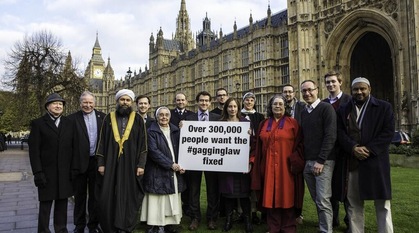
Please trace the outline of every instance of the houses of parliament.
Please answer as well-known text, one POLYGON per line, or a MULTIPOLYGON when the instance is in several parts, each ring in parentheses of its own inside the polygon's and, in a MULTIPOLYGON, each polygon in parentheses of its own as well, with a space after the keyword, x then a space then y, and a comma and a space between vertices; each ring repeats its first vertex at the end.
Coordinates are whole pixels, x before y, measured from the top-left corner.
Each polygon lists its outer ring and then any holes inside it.
POLYGON ((199 91, 205 90, 214 95, 216 88, 225 87, 231 96, 240 97, 245 93, 250 91, 255 93, 259 112, 263 112, 268 99, 274 94, 281 93, 283 85, 290 83, 295 87, 297 98, 300 83, 304 80, 310 79, 318 82, 320 99, 328 96, 322 77, 330 70, 336 70, 343 74, 343 91, 350 94, 350 84, 353 79, 360 76, 368 78, 371 83, 372 95, 392 103, 396 121, 396 129, 411 130, 416 129, 419 122, 419 80, 418 76, 419 54, 419 2, 415 0, 317 0, 313 1, 295 0, 287 0, 287 10, 273 13, 268 5, 264 19, 254 19, 250 13, 248 25, 240 28, 232 21, 233 31, 225 33, 221 30, 216 34, 211 28, 211 22, 206 15, 203 21, 203 27, 194 39, 191 30, 186 1, 181 0, 179 12, 176 21, 176 31, 172 39, 165 39, 162 27, 156 35, 151 34, 149 40, 149 57, 148 66, 143 70, 128 72, 124 79, 116 81, 109 57, 107 62, 103 60, 98 35, 96 39, 91 58, 85 72, 85 76, 89 81, 91 90, 97 97, 96 108, 107 113, 115 108, 114 94, 122 88, 132 89, 136 94, 144 94, 150 96, 152 108, 162 105, 174 108, 174 95, 179 92, 184 93, 189 101, 189 109, 196 110, 194 98, 199 91))

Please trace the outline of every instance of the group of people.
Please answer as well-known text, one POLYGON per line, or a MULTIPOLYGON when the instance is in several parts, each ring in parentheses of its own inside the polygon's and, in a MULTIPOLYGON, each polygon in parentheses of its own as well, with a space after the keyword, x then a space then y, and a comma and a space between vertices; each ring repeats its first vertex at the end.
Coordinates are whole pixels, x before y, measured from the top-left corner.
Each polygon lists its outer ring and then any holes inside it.
POLYGON ((220 87, 216 92, 217 107, 209 112, 212 99, 210 92, 202 91, 195 96, 198 112, 187 110, 188 101, 184 93, 176 93, 174 110, 160 105, 152 116, 147 113, 150 108, 150 97, 143 95, 136 96, 131 90, 123 89, 115 94, 116 110, 107 115, 95 109, 95 96, 87 90, 80 95, 80 111, 67 116, 62 116, 66 101, 57 93, 50 94, 45 103, 46 115, 32 121, 29 139, 29 153, 35 184, 38 188, 39 203, 38 232, 50 232, 49 223, 51 208, 54 203, 54 232, 67 232, 67 199, 74 194, 74 233, 83 232, 87 226, 89 232, 132 232, 139 220, 147 223, 149 233, 179 232, 179 225, 184 214, 190 218, 189 231, 197 230, 202 220, 201 209, 201 181, 204 174, 206 186, 206 223, 209 230, 221 230, 228 233, 233 227, 233 212, 240 212, 246 233, 253 232, 253 223, 259 223, 257 211, 261 212, 270 233, 296 232, 303 215, 304 181, 316 206, 320 232, 332 232, 334 227, 339 225, 339 203, 344 202, 347 232, 364 232, 364 200, 375 200, 378 232, 393 232, 390 203, 391 193, 389 156, 388 149, 394 130, 394 118, 390 103, 372 97, 370 81, 361 77, 353 79, 351 87, 352 96, 343 93, 341 89, 342 79, 338 72, 330 72, 323 78, 330 96, 322 101, 318 97, 318 87, 315 81, 306 80, 301 83, 300 90, 305 103, 296 99, 293 85, 284 85, 281 93, 270 98, 266 106, 266 115, 259 112, 255 108, 256 96, 250 92, 246 93, 241 100, 229 97, 226 89, 220 87), (250 122, 249 165, 248 172, 243 173, 187 170, 178 163, 180 131, 184 121, 209 121, 250 122), (217 226, 218 216, 226 216, 222 227, 217 226))

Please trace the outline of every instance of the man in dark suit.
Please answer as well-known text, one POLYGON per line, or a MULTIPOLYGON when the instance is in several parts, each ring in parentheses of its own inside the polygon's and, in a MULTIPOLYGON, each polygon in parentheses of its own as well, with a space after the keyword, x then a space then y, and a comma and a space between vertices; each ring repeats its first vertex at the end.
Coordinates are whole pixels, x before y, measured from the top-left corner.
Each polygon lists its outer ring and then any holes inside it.
POLYGON ((345 153, 345 157, 348 161, 347 186, 348 215, 349 219, 350 232, 364 232, 364 200, 373 200, 375 208, 377 223, 377 232, 393 233, 393 227, 390 201, 392 197, 389 154, 389 148, 395 129, 394 114, 390 103, 374 98, 371 94, 371 88, 369 80, 360 76, 352 81, 352 101, 340 107, 338 111, 338 139, 340 146, 345 153))
POLYGON ((38 225, 38 232, 51 232, 49 228, 50 212, 54 202, 54 210, 53 219, 55 232, 68 232, 67 227, 67 213, 68 197, 73 196, 73 189, 71 179, 71 175, 73 166, 73 139, 74 135, 72 122, 66 117, 62 115, 65 104, 65 100, 57 93, 53 93, 47 97, 45 108, 47 112, 45 115, 31 122, 31 131, 28 139, 29 151, 29 156, 35 184, 38 189, 39 208, 38 225))
MULTIPOLYGON (((333 212, 333 227, 337 227, 340 225, 339 214, 339 201, 344 202, 345 212, 347 214, 347 206, 343 196, 344 188, 340 184, 345 183, 341 180, 345 178, 346 167, 342 157, 339 156, 340 150, 338 141, 335 144, 334 152, 332 152, 336 154, 335 167, 333 172, 332 183, 332 195, 331 200, 333 212)), ((342 82, 342 76, 339 72, 335 71, 329 71, 324 77, 324 81, 329 94, 327 98, 323 99, 323 101, 331 104, 336 111, 340 105, 343 105, 347 103, 351 100, 351 96, 347 94, 342 92, 341 88, 342 82)), ((345 213, 344 221, 347 227, 347 232, 349 228, 349 221, 347 215, 345 213)))
POLYGON ((150 99, 148 96, 144 95, 141 95, 135 98, 137 99, 135 100, 137 107, 138 111, 137 111, 139 115, 143 118, 147 129, 148 129, 151 124, 151 123, 155 121, 155 119, 151 117, 147 114, 149 109, 150 109, 150 99))
POLYGON ((225 88, 218 88, 216 91, 216 96, 218 104, 219 105, 210 112, 220 115, 222 114, 222 112, 224 104, 229 98, 227 91, 225 88))
MULTIPOLYGON (((206 188, 207 196, 207 213, 206 211, 207 225, 209 230, 214 230, 217 228, 216 223, 218 217, 219 207, 219 202, 220 194, 218 188, 218 176, 217 172, 205 171, 206 188)), ((192 221, 189 227, 189 230, 196 230, 198 227, 201 220, 200 201, 200 192, 202 175, 202 171, 188 171, 187 181, 189 200, 189 208, 192 221)), ((196 99, 198 103, 198 112, 187 116, 185 120, 196 121, 217 121, 220 119, 220 115, 208 111, 208 109, 211 104, 211 96, 207 91, 203 91, 197 94, 196 99)))
POLYGON ((95 193, 97 170, 97 162, 95 156, 95 152, 97 145, 97 141, 99 133, 105 113, 95 110, 95 97, 90 91, 84 91, 80 97, 80 106, 81 110, 74 113, 68 117, 73 120, 74 125, 75 135, 74 152, 79 170, 73 182, 75 193, 74 198, 75 202, 74 211, 74 224, 75 226, 74 233, 83 233, 86 226, 86 201, 88 208, 89 218, 87 222, 87 226, 89 229, 89 233, 93 233, 102 232, 98 225, 99 223, 95 193))
MULTIPOLYGON (((186 107, 188 103, 186 96, 184 93, 177 93, 174 99, 174 102, 176 106, 177 107, 169 111, 171 112, 170 122, 178 127, 179 127, 179 123, 187 117, 191 115, 194 115, 194 112, 187 110, 186 107)), ((181 193, 182 204, 182 208, 184 215, 189 216, 191 215, 189 209, 189 191, 187 186, 185 191, 181 193)), ((183 176, 187 182, 188 178, 189 173, 185 173, 183 176)))
POLYGON ((171 114, 170 123, 171 123, 179 127, 179 125, 180 121, 185 120, 186 117, 194 114, 194 112, 187 110, 186 107, 188 103, 188 102, 184 93, 179 93, 177 94, 176 94, 174 102, 175 102, 176 108, 171 110, 171 114))
POLYGON ((296 119, 299 124, 301 123, 301 113, 305 108, 306 104, 300 101, 295 97, 295 93, 293 85, 287 84, 285 85, 284 85, 282 90, 282 94, 285 98, 287 103, 286 110, 289 114, 289 115, 295 119, 296 119))
MULTIPOLYGON (((294 87, 290 84, 285 84, 282 89, 282 95, 285 97, 286 101, 286 112, 292 117, 297 120, 298 123, 301 124, 301 113, 305 108, 306 104, 298 100, 295 96, 295 92, 294 87)), ((295 207, 296 215, 296 222, 299 224, 303 224, 303 219, 302 208, 298 207, 295 207)), ((303 191, 305 186, 304 181, 304 180, 297 177, 296 180, 296 185, 298 185, 303 191)), ((266 219, 266 214, 263 214, 262 219, 266 219)), ((303 176, 301 175, 296 175, 299 176, 303 176)))

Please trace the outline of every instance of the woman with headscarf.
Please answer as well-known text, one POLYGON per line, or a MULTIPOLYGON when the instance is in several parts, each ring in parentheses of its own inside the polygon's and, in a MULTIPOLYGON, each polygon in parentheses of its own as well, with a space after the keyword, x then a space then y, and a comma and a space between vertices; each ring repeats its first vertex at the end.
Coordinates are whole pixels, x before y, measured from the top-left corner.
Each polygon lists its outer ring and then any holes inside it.
POLYGON ((267 114, 268 118, 261 123, 257 137, 257 141, 256 152, 252 174, 252 189, 259 193, 259 200, 261 205, 267 212, 268 232, 296 232, 296 226, 295 207, 299 205, 302 200, 301 190, 296 179, 302 179, 301 173, 304 167, 304 161, 302 152, 303 144, 299 126, 296 120, 286 115, 285 106, 285 99, 280 95, 275 95, 269 101, 267 107, 267 114))
MULTIPOLYGON (((258 130, 260 123, 265 119, 264 115, 256 111, 256 107, 255 106, 256 102, 256 98, 255 94, 251 92, 247 92, 247 93, 243 95, 243 101, 242 106, 241 115, 251 122, 252 127, 253 129, 252 134, 253 138, 258 130)), ((251 202, 252 218, 252 222, 255 224, 259 224, 261 223, 261 219, 257 216, 257 199, 254 191, 251 194, 251 202)), ((262 212, 262 220, 266 222, 266 214, 262 212)))
MULTIPOLYGON (((221 194, 225 199, 225 205, 226 221, 222 231, 227 232, 232 228, 233 218, 232 220, 233 211, 237 198, 243 211, 242 215, 245 225, 245 232, 248 233, 253 232, 253 228, 250 219, 250 177, 249 173, 220 172, 219 175, 219 190, 221 194)), ((233 98, 229 98, 225 103, 223 107, 222 116, 220 120, 223 121, 233 122, 248 121, 248 120, 240 116, 239 106, 239 102, 233 98)), ((250 161, 249 163, 249 172, 250 170, 250 161)))
POLYGON ((253 127, 253 134, 254 134, 258 131, 259 125, 265 118, 266 117, 262 114, 256 111, 256 106, 255 108, 256 100, 256 96, 255 94, 251 92, 247 92, 247 93, 243 95, 243 103, 242 105, 243 107, 241 111, 241 115, 250 121, 253 127))
POLYGON ((182 213, 181 192, 185 190, 185 187, 182 174, 186 171, 177 163, 178 156, 180 131, 178 127, 170 123, 170 119, 171 115, 170 110, 166 107, 159 107, 156 111, 155 115, 156 121, 151 124, 148 130, 148 154, 143 181, 143 186, 146 193, 143 203, 141 217, 141 221, 147 221, 147 224, 152 226, 148 232, 152 233, 177 232, 176 226, 181 222, 182 213))

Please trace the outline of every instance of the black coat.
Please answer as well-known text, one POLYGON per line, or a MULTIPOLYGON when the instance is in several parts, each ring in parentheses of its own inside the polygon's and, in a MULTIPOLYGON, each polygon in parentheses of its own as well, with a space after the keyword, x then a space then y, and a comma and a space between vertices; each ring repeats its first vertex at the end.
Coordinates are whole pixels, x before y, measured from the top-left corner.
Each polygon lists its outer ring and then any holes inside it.
POLYGON ((195 113, 186 109, 184 109, 183 114, 180 116, 177 111, 177 109, 173 109, 169 111, 171 112, 170 124, 171 123, 175 125, 175 126, 179 127, 179 122, 186 119, 186 118, 193 114, 195 113))
MULTIPOLYGON (((68 116, 73 121, 74 127, 75 140, 74 145, 74 153, 75 157, 76 165, 80 174, 86 172, 88 168, 90 155, 90 146, 89 137, 86 125, 82 111, 78 111, 68 116)), ((102 123, 104 118, 106 114, 100 111, 94 110, 96 118, 97 124, 97 136, 99 139, 99 134, 102 123)))
POLYGON ((366 146, 370 152, 370 156, 364 160, 359 160, 359 179, 358 183, 361 200, 378 200, 376 199, 388 200, 392 198, 389 153, 389 146, 394 133, 395 127, 394 116, 391 105, 385 101, 377 99, 370 95, 370 101, 368 105, 362 122, 360 142, 358 142, 349 136, 347 129, 348 129, 349 115, 353 109, 354 103, 349 102, 345 105, 341 105, 338 111, 338 138, 340 146, 345 153, 346 158, 352 156, 352 150, 355 145, 366 146))
MULTIPOLYGON (((348 164, 346 162, 344 156, 339 156, 345 152, 340 148, 338 139, 335 144, 334 151, 336 160, 335 161, 335 165, 333 173, 332 182, 332 197, 335 199, 343 202, 346 197, 346 184, 348 164)), ((331 105, 335 108, 336 112, 340 105, 344 105, 351 101, 352 98, 353 97, 343 92, 339 100, 331 105)), ((325 102, 330 103, 330 98, 326 98, 321 101, 325 102)))
MULTIPOLYGON (((128 138, 123 144, 123 150, 119 156, 119 145, 115 139, 111 117, 108 113, 104 118, 98 141, 98 147, 96 153, 98 166, 104 166, 105 170, 104 175, 96 178, 97 185, 98 203, 100 213, 99 218, 100 224, 103 232, 114 232, 116 227, 129 232, 133 231, 137 223, 138 209, 140 208, 144 194, 142 184, 142 180, 143 176, 136 176, 137 168, 145 168, 147 153, 147 136, 143 118, 138 114, 134 115, 134 121, 128 138)), ((121 117, 116 114, 116 118, 121 117)), ((115 123, 118 124, 118 118, 115 123)), ((120 135, 121 139, 124 136, 120 135)))
MULTIPOLYGON (((148 130, 148 156, 145 169, 145 173, 143 179, 143 187, 146 192, 156 194, 175 194, 175 187, 172 166, 174 162, 166 139, 157 122, 153 122, 148 130)), ((178 160, 179 144, 180 132, 179 128, 172 124, 170 124, 170 136, 172 145, 174 152, 175 161, 177 164, 178 160)), ((184 191, 186 187, 182 175, 178 172, 176 172, 178 187, 178 192, 184 191)))
POLYGON ((28 141, 29 149, 29 156, 33 174, 44 172, 47 181, 46 186, 42 188, 38 188, 38 195, 39 201, 47 201, 67 198, 73 195, 73 191, 71 179, 71 171, 73 162, 73 127, 72 123, 67 117, 63 116, 61 117, 59 127, 57 128, 54 122, 48 114, 45 115, 31 122, 31 130, 28 141))

